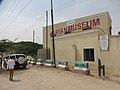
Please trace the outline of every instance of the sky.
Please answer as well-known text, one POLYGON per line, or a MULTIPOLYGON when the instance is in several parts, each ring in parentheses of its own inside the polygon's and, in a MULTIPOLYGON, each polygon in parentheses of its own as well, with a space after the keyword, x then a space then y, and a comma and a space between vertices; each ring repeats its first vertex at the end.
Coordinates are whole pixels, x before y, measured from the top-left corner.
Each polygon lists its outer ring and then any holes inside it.
MULTIPOLYGON (((3 39, 8 39, 14 42, 25 41, 32 41, 33 35, 33 29, 35 32, 35 42, 41 44, 43 43, 43 32, 42 27, 44 27, 46 22, 45 16, 46 11, 50 12, 49 13, 49 24, 51 24, 50 8, 51 6, 50 4, 51 0, 0 0, 0 40, 3 39)), ((114 35, 118 34, 118 31, 120 31, 120 0, 53 0, 54 14, 54 23, 64 22, 65 21, 74 19, 91 15, 104 12, 109 12, 110 16, 112 20, 112 25, 113 29, 112 30, 112 34, 114 35)))

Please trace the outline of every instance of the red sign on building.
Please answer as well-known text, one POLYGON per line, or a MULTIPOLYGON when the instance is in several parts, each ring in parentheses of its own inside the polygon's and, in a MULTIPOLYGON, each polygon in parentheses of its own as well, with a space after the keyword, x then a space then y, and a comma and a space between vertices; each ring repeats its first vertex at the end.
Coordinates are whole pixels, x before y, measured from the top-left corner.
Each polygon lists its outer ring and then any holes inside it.
MULTIPOLYGON (((95 18, 97 19, 94 19, 87 21, 82 22, 68 26, 66 26, 66 27, 55 30, 54 35, 55 36, 59 35, 60 34, 66 34, 71 32, 72 31, 81 29, 84 30, 92 28, 92 27, 100 25, 100 18, 95 18)), ((52 32, 50 34, 52 37, 52 32)))

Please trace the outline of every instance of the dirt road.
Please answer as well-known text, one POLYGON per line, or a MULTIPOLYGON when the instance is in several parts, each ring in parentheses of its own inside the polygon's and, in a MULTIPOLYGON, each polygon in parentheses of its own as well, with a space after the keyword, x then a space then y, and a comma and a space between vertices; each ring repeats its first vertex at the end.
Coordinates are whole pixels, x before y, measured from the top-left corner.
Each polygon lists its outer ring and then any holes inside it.
POLYGON ((24 70, 15 70, 14 77, 14 81, 12 81, 12 82, 8 80, 8 71, 3 71, 5 70, 0 71, 0 90, 120 90, 120 83, 118 83, 111 81, 98 78, 90 76, 83 75, 74 73, 69 71, 65 71, 52 68, 41 67, 35 66, 29 66, 28 69, 24 70))

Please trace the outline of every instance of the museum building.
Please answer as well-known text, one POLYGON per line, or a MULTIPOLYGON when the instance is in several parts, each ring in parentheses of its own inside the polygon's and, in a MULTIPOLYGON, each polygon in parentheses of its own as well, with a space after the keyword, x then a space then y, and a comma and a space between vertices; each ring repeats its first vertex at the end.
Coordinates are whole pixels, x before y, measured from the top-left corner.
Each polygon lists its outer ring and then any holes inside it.
MULTIPOLYGON (((89 63, 89 67, 92 74, 93 71, 95 74, 98 74, 98 59, 100 59, 102 64, 106 65, 105 66, 106 75, 107 74, 108 74, 120 76, 120 46, 119 48, 120 42, 120 36, 118 35, 111 35, 112 26, 112 22, 110 16, 108 12, 105 12, 101 13, 79 18, 67 21, 55 24, 54 25, 54 32, 55 48, 55 52, 56 62, 59 60, 67 60, 71 69, 74 68, 75 62, 77 61, 81 61, 89 63)), ((53 54, 52 36, 52 32, 51 25, 47 27, 49 28, 47 30, 46 27, 43 27, 43 47, 44 49, 48 49, 50 50, 49 55, 50 53, 50 59, 53 60, 53 54)))

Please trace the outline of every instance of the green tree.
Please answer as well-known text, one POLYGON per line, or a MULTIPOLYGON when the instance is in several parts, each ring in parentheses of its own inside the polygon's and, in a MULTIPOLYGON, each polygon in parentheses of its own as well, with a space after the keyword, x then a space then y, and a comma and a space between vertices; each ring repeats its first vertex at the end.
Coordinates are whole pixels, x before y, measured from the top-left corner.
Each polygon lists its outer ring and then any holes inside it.
POLYGON ((36 56, 38 49, 44 48, 42 47, 44 46, 37 43, 34 43, 34 48, 33 46, 33 42, 25 42, 21 41, 23 42, 16 43, 17 49, 16 49, 18 53, 23 53, 27 55, 33 55, 33 52, 36 56), (34 49, 34 50, 33 51, 33 49, 34 49))
POLYGON ((14 43, 10 41, 5 39, 6 40, 1 40, 0 43, 0 52, 4 53, 5 52, 19 53, 22 53, 28 55, 33 55, 33 52, 36 56, 37 54, 38 49, 44 48, 43 47, 43 45, 42 44, 34 43, 34 48, 33 46, 33 42, 27 42, 21 41, 23 42, 14 43))

